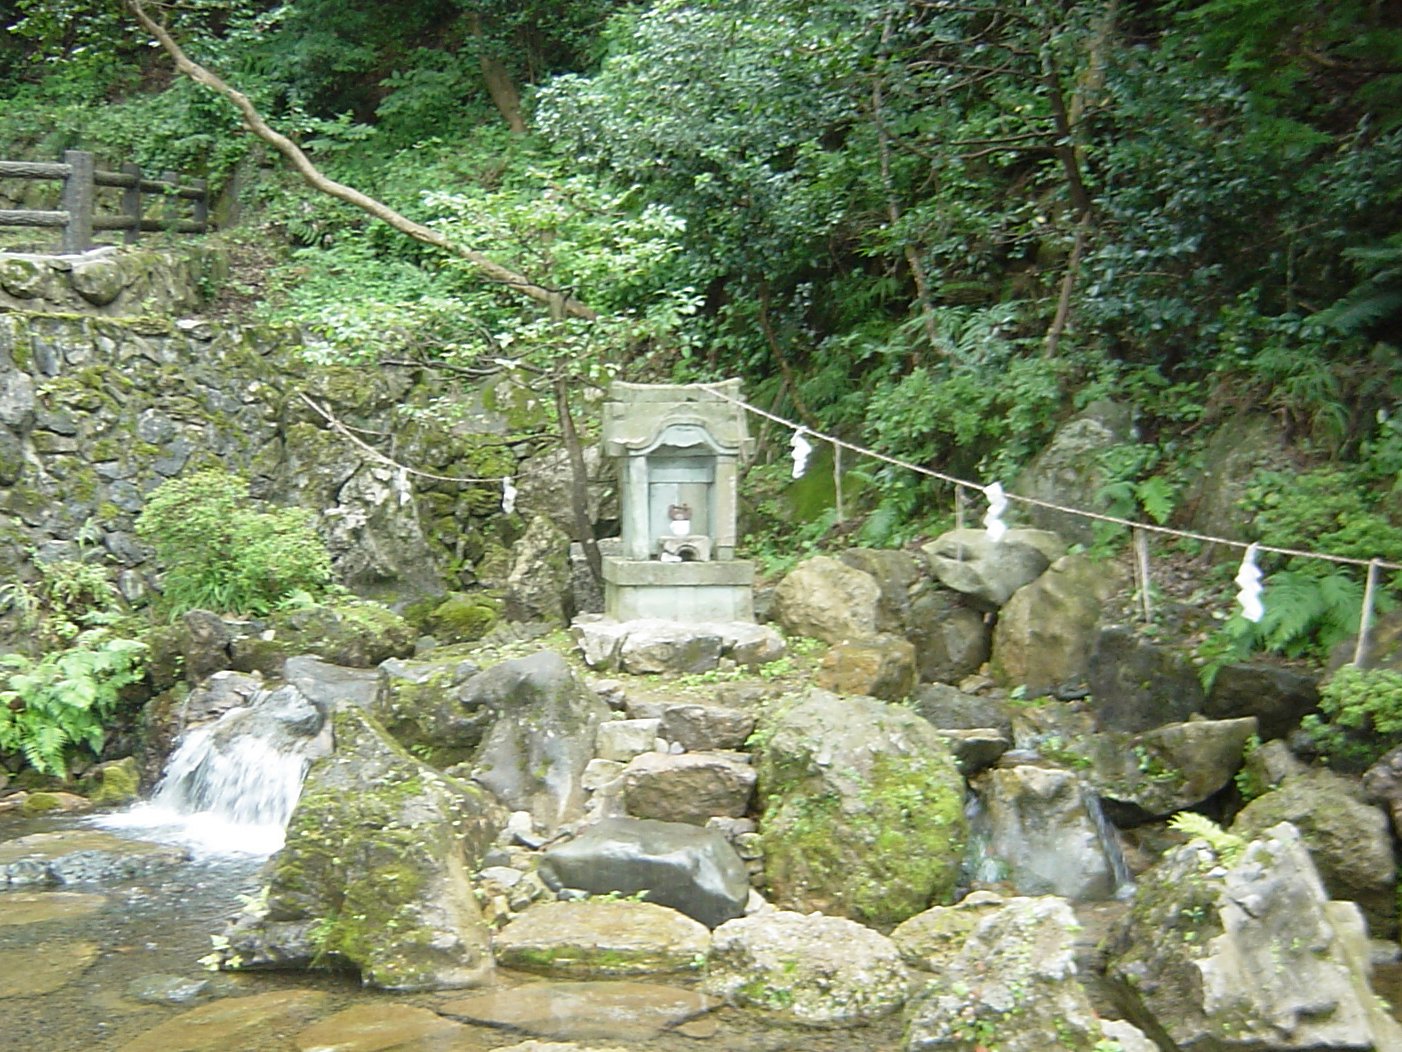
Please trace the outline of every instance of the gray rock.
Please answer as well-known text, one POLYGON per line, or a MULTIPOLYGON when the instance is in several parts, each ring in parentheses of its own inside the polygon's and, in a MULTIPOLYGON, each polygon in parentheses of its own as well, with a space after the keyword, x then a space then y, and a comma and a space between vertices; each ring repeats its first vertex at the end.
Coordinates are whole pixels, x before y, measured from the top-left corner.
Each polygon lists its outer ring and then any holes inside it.
POLYGON ((524 534, 512 549, 512 563, 505 582, 504 613, 510 620, 526 622, 542 622, 563 626, 567 621, 566 600, 570 592, 571 573, 568 558, 570 543, 569 535, 546 516, 539 515, 532 518, 524 534))
POLYGON ((830 643, 869 637, 877 633, 881 588, 871 575, 828 556, 817 556, 800 562, 778 585, 771 614, 787 634, 811 637, 830 643))
POLYGON ((1283 738, 1296 728, 1304 715, 1316 710, 1319 700, 1317 677, 1291 669, 1265 664, 1238 663, 1224 666, 1218 670, 1204 706, 1204 713, 1211 718, 1255 717, 1258 723, 1258 732, 1263 740, 1283 738))
POLYGON ((947 532, 923 547, 932 572, 944 586, 969 597, 972 603, 987 611, 998 611, 1019 588, 1038 578, 1055 559, 1065 554, 1066 546, 1055 534, 1025 529, 1011 529, 997 542, 991 541, 986 531, 979 529, 961 529, 947 532))
POLYGON ((814 1027, 844 1027, 870 1022, 899 1010, 907 998, 907 980, 899 952, 887 937, 844 918, 779 911, 730 921, 715 930, 703 990, 740 1007, 761 1009, 793 1022, 814 1027))
POLYGON ((626 709, 631 717, 658 719, 658 737, 679 744, 688 751, 725 750, 743 749, 754 729, 756 717, 751 713, 727 706, 686 702, 671 703, 629 699, 626 709))
POLYGON ((441 768, 471 761, 496 716, 496 710, 482 702, 470 686, 472 677, 479 671, 475 665, 457 659, 414 661, 391 659, 381 663, 376 672, 376 686, 370 710, 396 740, 441 768))
POLYGON ((1356 783, 1327 769, 1316 769, 1286 778, 1280 786, 1250 802, 1236 817, 1231 830, 1251 839, 1283 821, 1294 824, 1330 897, 1356 903, 1362 911, 1373 937, 1394 938, 1398 930, 1396 863, 1390 822, 1382 809, 1361 801, 1356 783))
POLYGON ((321 710, 328 712, 347 705, 368 710, 379 692, 383 672, 379 670, 348 667, 331 663, 309 655, 289 657, 284 666, 283 677, 321 710))
POLYGON ((717 626, 704 623, 692 624, 655 620, 628 622, 628 631, 619 649, 619 661, 623 670, 635 675, 670 673, 699 673, 718 668, 725 637, 717 626))
POLYGON ((915 647, 920 680, 928 682, 956 682, 978 670, 990 656, 991 634, 984 611, 973 609, 960 593, 945 589, 932 589, 912 600, 905 634, 915 647))
POLYGON ((940 976, 958 959, 969 936, 983 919, 1007 905, 1008 899, 989 891, 974 891, 955 905, 933 907, 904 921, 892 931, 891 938, 909 967, 940 976))
POLYGON ((921 567, 916 558, 907 551, 857 548, 841 552, 838 557, 844 563, 869 575, 877 582, 880 592, 877 615, 877 629, 882 632, 900 633, 905 629, 910 611, 912 593, 920 578, 921 567))
POLYGON ((938 729, 961 730, 980 728, 993 728, 1005 737, 1011 738, 1013 729, 1009 703, 1004 698, 965 693, 952 686, 941 684, 929 684, 919 688, 911 700, 914 710, 938 729))
POLYGON ((1058 897, 1016 898, 978 921, 956 958, 910 1007, 905 1052, 956 1052, 987 1034, 1004 1052, 1043 1052, 1051 1048, 1091 1052, 1104 1035, 1087 994, 1076 977, 1075 934, 1080 927, 1068 904, 1058 897))
MULTIPOLYGON (((1108 450, 1129 440, 1131 433, 1131 412, 1128 407, 1102 400, 1089 406, 1081 414, 1059 427, 1050 441, 1017 478, 1012 488, 1014 493, 1059 505, 1105 511, 1105 501, 1097 495, 1107 479, 1101 457, 1108 450)), ((1059 533, 1071 542, 1089 546, 1095 541, 1094 523, 1086 518, 1033 505, 1025 510, 1034 525, 1059 533)))
MULTIPOLYGON (((573 981, 561 983, 533 983, 512 988, 501 988, 445 1002, 437 1008, 445 1015, 485 1026, 510 1029, 569 1042, 580 1040, 648 1041, 717 1007, 716 1000, 698 991, 657 984, 613 981, 573 981)), ((599 1047, 529 1041, 504 1048, 500 1052, 625 1052, 618 1046, 599 1047)))
POLYGON ((1030 696, 1048 693, 1063 685, 1081 683, 1085 680, 1103 605, 1124 582, 1116 566, 1078 554, 1059 558, 1039 578, 1017 590, 1000 611, 993 635, 991 666, 996 677, 1007 686, 1023 685, 1030 696))
POLYGON ((217 614, 204 610, 190 610, 180 618, 185 631, 184 662, 184 672, 187 682, 196 683, 215 673, 228 669, 231 661, 231 634, 228 627, 217 614))
POLYGON ((627 812, 636 817, 704 826, 711 816, 743 817, 747 812, 756 785, 756 771, 747 761, 718 753, 695 752, 673 755, 652 752, 636 756, 622 773, 622 791, 627 812))
POLYGON ((209 979, 193 979, 182 976, 157 974, 142 977, 131 982, 127 988, 128 996, 139 1002, 154 1004, 186 1005, 192 1003, 210 988, 209 979))
POLYGON ((596 736, 596 753, 599 758, 625 763, 644 753, 653 751, 659 734, 660 720, 656 718, 609 720, 599 724, 596 736))
MULTIPOLYGON (((1402 745, 1391 750, 1374 763, 1362 776, 1362 787, 1370 800, 1385 807, 1392 818, 1393 828, 1402 836, 1402 745)), ((1271 784, 1284 779, 1273 779, 1271 784)))
POLYGON ((1245 1052, 1268 1048, 1280 1052, 1346 1048, 1381 1052, 1402 1047, 1402 1027, 1389 1017, 1370 989, 1366 930, 1354 905, 1329 901, 1295 827, 1281 823, 1250 844, 1220 842, 1216 848, 1199 838, 1171 851, 1160 864, 1139 878, 1134 908, 1107 944, 1107 971, 1133 1006, 1132 1018, 1149 1020, 1178 1048, 1195 1052, 1245 1052))
POLYGON ((593 754, 597 726, 610 717, 610 710, 599 697, 577 678, 562 657, 548 650, 527 657, 506 661, 471 678, 459 694, 466 709, 490 711, 495 718, 474 760, 473 779, 496 795, 511 810, 529 810, 540 827, 552 831, 583 814, 584 794, 580 779, 593 754))
POLYGON ((1197 671, 1184 654, 1141 639, 1131 627, 1115 626, 1100 630, 1088 666, 1088 681, 1097 724, 1100 729, 1138 733, 1169 723, 1183 722, 1204 710, 1206 699, 1197 671))
POLYGON ((186 862, 190 856, 184 848, 125 838, 94 830, 69 830, 32 834, 0 843, 0 887, 21 888, 92 883, 113 884, 154 877, 186 862))
POLYGON ((645 894, 646 900, 678 910, 712 928, 743 913, 750 889, 744 864, 722 834, 711 830, 683 824, 631 818, 610 818, 591 827, 574 840, 548 850, 540 860, 539 873, 549 886, 578 888, 593 894, 645 894))

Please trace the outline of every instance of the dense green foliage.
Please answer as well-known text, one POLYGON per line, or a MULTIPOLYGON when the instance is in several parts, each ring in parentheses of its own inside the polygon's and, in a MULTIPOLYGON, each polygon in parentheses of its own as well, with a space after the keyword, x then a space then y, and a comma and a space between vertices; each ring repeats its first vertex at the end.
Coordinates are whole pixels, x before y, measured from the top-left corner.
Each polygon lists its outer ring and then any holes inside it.
POLYGON ((65 649, 49 652, 37 661, 16 653, 0 657, 0 753, 19 752, 38 772, 65 777, 74 748, 82 748, 97 757, 106 738, 106 724, 117 708, 122 688, 140 679, 144 645, 134 640, 107 637, 100 629, 81 634, 65 649))
POLYGON ((172 618, 194 608, 240 614, 265 613, 300 593, 322 593, 331 580, 330 556, 305 511, 292 508, 259 508, 250 500, 246 479, 213 468, 165 482, 152 493, 136 523, 137 534, 153 546, 164 568, 162 604, 172 618))
MULTIPOLYGON (((1029 0, 816 0, 574 0, 562 4, 412 0, 385 19, 382 4, 195 0, 163 11, 191 54, 229 78, 328 173, 604 314, 602 322, 555 319, 452 257, 265 171, 228 105, 177 77, 112 0, 7 0, 0 11, 16 31, 0 44, 0 153, 47 157, 77 142, 144 165, 202 172, 242 197, 261 243, 285 249, 265 290, 265 311, 309 323, 334 361, 414 358, 460 370, 490 370, 501 357, 568 369, 585 380, 744 377, 752 401, 891 455, 978 480, 1011 479, 1072 412, 1107 396, 1134 409, 1136 440, 1106 454, 1101 506, 1160 524, 1179 522, 1205 436, 1240 412, 1270 414, 1293 445, 1302 470, 1262 475, 1244 510, 1247 538, 1365 558, 1402 559, 1402 362, 1402 13, 1367 0, 1296 4, 1280 0, 1029 0)), ((782 436, 764 446, 777 470, 752 476, 753 530, 785 547, 818 543, 843 528, 863 543, 898 543, 948 522, 953 494, 898 469, 847 463, 845 523, 837 524, 832 487, 784 492, 782 436)), ((1218 653, 1258 648, 1315 657, 1356 622, 1362 577, 1353 569, 1278 559, 1267 567, 1270 623, 1229 623, 1218 653)))
POLYGON ((1402 742, 1402 674, 1388 669, 1361 669, 1353 665, 1345 665, 1333 673, 1321 688, 1320 715, 1307 716, 1304 725, 1322 754, 1333 763, 1348 769, 1362 770, 1402 742))

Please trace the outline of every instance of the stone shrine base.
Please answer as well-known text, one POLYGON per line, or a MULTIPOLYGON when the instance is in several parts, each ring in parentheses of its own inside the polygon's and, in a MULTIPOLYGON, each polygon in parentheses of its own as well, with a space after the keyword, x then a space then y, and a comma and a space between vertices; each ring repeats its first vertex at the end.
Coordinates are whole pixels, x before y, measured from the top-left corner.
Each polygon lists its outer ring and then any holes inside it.
POLYGON ((754 620, 753 605, 754 563, 743 560, 672 562, 604 557, 605 614, 618 621, 653 619, 684 621, 748 622, 754 620))
POLYGON ((699 673, 722 667, 723 662, 738 665, 762 665, 781 658, 787 650, 783 638, 774 628, 747 621, 677 621, 649 618, 622 621, 593 613, 577 616, 570 629, 588 665, 596 670, 621 670, 630 674, 699 673))

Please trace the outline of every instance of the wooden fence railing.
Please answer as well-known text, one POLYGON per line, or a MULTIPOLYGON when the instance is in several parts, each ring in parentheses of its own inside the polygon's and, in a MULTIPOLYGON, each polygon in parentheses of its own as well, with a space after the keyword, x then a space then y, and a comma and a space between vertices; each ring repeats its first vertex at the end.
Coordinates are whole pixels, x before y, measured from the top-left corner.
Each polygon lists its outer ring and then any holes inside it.
POLYGON ((205 180, 191 180, 183 185, 178 173, 165 173, 159 178, 146 178, 136 164, 123 164, 119 172, 97 170, 91 152, 68 150, 60 163, 0 161, 0 178, 62 180, 61 210, 0 209, 0 226, 62 228, 62 252, 79 254, 91 248, 93 232, 123 230, 125 242, 134 243, 142 232, 205 233, 208 229, 208 197, 205 180), (190 219, 146 218, 143 213, 144 201, 150 194, 192 202, 190 219), (97 187, 113 187, 122 189, 120 215, 95 215, 97 187))

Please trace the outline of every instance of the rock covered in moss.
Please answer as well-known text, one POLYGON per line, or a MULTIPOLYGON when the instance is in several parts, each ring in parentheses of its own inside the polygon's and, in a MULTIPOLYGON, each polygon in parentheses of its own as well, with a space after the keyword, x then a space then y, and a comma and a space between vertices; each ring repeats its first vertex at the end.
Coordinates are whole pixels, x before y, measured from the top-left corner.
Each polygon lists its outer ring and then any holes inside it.
POLYGON ((907 977, 898 951, 887 937, 845 918, 778 911, 729 921, 715 930, 703 990, 736 1006, 762 1009, 799 1024, 821 1027, 853 1026, 877 1019, 899 1010, 907 998, 907 977))
POLYGON ((975 891, 953 906, 935 906, 904 921, 892 931, 890 936, 908 966, 924 971, 939 974, 957 958, 971 933, 985 917, 1005 906, 1008 901, 1001 896, 987 891, 975 891))
POLYGON ((1323 1048, 1383 1052, 1402 1047, 1402 1027, 1388 1015, 1370 990, 1367 937, 1361 915, 1354 904, 1329 901, 1297 829, 1283 822, 1249 843, 1228 833, 1194 840, 1175 849, 1139 880, 1132 911, 1107 943, 1107 971, 1133 1005, 1132 1017, 1149 1019, 1183 1052, 1301 1052, 1323 1048))
POLYGON ((409 656, 413 649, 413 633, 406 621, 387 607, 375 602, 350 600, 333 604, 308 607, 278 614, 272 620, 273 638, 284 640, 290 654, 312 653, 333 664, 358 668, 373 668, 388 658, 409 656))
POLYGON ((503 928, 493 939, 498 962, 505 967, 556 975, 593 976, 631 976, 695 971, 701 966, 710 947, 710 932, 703 924, 675 910, 647 902, 595 900, 549 902, 535 905, 503 928))
POLYGON ((486 592, 452 593, 432 608, 425 619, 424 627, 440 643, 449 644, 481 640, 501 617, 501 602, 486 592))
POLYGON ((1064 899, 1049 896, 1013 899, 978 922, 957 955, 912 1003, 908 1018, 906 1052, 960 1052, 982 1046, 995 1046, 1002 1052, 1046 1052, 1049 1048, 1071 1052, 1095 1052, 1104 1036, 1090 1001, 1076 974, 1075 933, 1080 929, 1074 914, 1064 899))
POLYGON ((442 768, 469 761, 485 735, 494 714, 488 707, 463 703, 462 692, 465 686, 480 670, 474 663, 457 658, 416 661, 389 659, 379 665, 377 690, 370 711, 399 743, 435 766, 442 768))
POLYGON ((756 736, 764 743, 757 766, 762 838, 768 884, 776 905, 802 911, 819 910, 878 925, 895 924, 937 902, 951 901, 968 833, 963 813, 964 784, 947 743, 929 723, 907 709, 864 697, 845 698, 815 689, 796 704, 762 720, 756 736))
POLYGON ((314 764, 289 825, 286 846, 271 861, 266 909, 247 914, 234 924, 224 965, 265 966, 303 967, 324 961, 344 963, 358 969, 365 984, 390 989, 458 988, 483 981, 492 971, 489 935, 473 892, 470 872, 495 837, 503 818, 498 806, 479 789, 440 774, 408 755, 371 716, 348 708, 334 715, 335 754, 314 764))
POLYGON ((121 759, 100 764, 85 776, 84 781, 88 798, 96 807, 117 807, 133 802, 140 793, 140 771, 134 756, 121 759))

